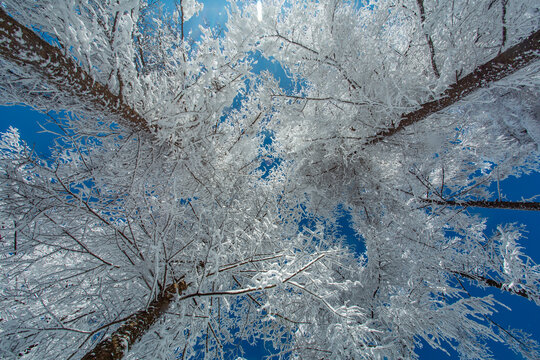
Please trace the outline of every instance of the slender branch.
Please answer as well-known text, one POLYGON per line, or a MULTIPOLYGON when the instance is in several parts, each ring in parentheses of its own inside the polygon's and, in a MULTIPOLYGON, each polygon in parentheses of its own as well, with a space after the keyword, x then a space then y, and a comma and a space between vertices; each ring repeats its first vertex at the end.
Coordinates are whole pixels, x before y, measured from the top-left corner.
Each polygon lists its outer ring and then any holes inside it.
POLYGON ((325 254, 322 254, 317 257, 317 258, 313 260, 297 271, 293 274, 288 277, 284 280, 283 281, 284 284, 300 273, 304 271, 312 265, 324 257, 325 257, 325 254))
POLYGON ((119 266, 117 266, 105 260, 98 255, 91 251, 83 242, 79 240, 59 224, 51 218, 46 214, 43 215, 50 221, 61 229, 61 231, 73 240, 80 246, 84 249, 86 253, 99 260, 103 263, 107 265, 115 268, 119 268, 119 266))
POLYGON ((425 27, 425 12, 424 7, 423 0, 417 0, 417 2, 419 9, 421 22, 421 26, 426 38, 430 53, 430 58, 433 71, 436 77, 439 78, 440 76, 435 60, 435 52, 433 42, 431 36, 426 32, 425 27))
MULTIPOLYGON (((499 323, 495 322, 492 318, 482 314, 482 317, 494 325, 509 336, 511 338, 522 346, 530 350, 530 346, 529 346, 522 341, 516 337, 511 333, 500 325, 499 323)), ((471 299, 473 297, 472 296, 468 290, 465 287, 458 277, 456 275, 456 280, 457 280, 461 287, 467 294, 471 299)))
POLYGON ((530 299, 530 295, 525 289, 515 290, 511 288, 506 287, 503 283, 497 281, 483 276, 477 275, 473 275, 469 274, 459 271, 449 271, 455 274, 468 279, 484 283, 486 285, 510 292, 511 293, 521 296, 525 298, 530 299))
MULTIPOLYGON (((230 147, 228 150, 229 153, 232 149, 240 140, 245 133, 246 131, 246 129, 242 129, 241 132, 236 140, 230 147)), ((258 114, 252 122, 248 127, 249 128, 250 128, 259 120, 263 113, 264 112, 259 112, 258 114)))
POLYGON ((289 281, 288 284, 290 284, 300 289, 318 299, 333 313, 338 316, 343 318, 347 317, 341 314, 337 311, 322 297, 310 290, 300 284, 293 281, 289 281))
POLYGON ((182 0, 180 0, 179 3, 181 18, 181 37, 183 41, 184 39, 184 12, 182 0))
MULTIPOLYGON (((116 227, 109 221, 107 220, 93 209, 88 203, 88 202, 84 200, 74 193, 64 184, 63 180, 59 177, 56 171, 54 174, 57 181, 68 194, 78 201, 78 203, 83 204, 90 214, 91 214, 101 221, 103 223, 108 226, 112 229, 128 242, 129 244, 133 245, 133 243, 125 233, 116 227)), ((143 255, 139 249, 138 253, 133 252, 139 256, 141 260, 145 260, 143 255)), ((135 246, 137 249, 139 247, 135 246)))
MULTIPOLYGON (((254 259, 252 258, 235 263, 227 265, 219 269, 218 270, 217 272, 221 272, 229 270, 249 263, 253 263, 263 261, 271 260, 285 256, 286 255, 277 253, 276 255, 271 256, 258 259, 254 259)), ((206 274, 207 277, 214 275, 216 272, 211 272, 206 274)))
POLYGON ((500 209, 527 210, 530 211, 540 211, 540 202, 526 202, 520 201, 516 202, 504 201, 471 200, 469 201, 449 200, 427 199, 421 199, 423 202, 437 205, 446 206, 473 207, 500 209))
POLYGON ((453 105, 475 91, 485 87, 514 73, 532 63, 539 58, 540 42, 540 31, 539 29, 521 42, 505 51, 486 63, 479 66, 466 76, 452 84, 446 91, 442 93, 439 99, 421 105, 420 108, 412 112, 402 115, 401 120, 398 126, 381 131, 365 140, 364 145, 373 145, 392 136, 410 126, 425 119, 431 115, 453 105))
POLYGON ((289 39, 286 37, 280 34, 276 28, 276 35, 269 35, 263 36, 263 38, 268 37, 276 37, 281 39, 291 44, 295 45, 304 49, 313 54, 318 55, 319 55, 319 52, 310 48, 307 46, 303 44, 293 40, 289 39))
MULTIPOLYGON (((328 57, 329 56, 324 56, 324 60, 318 59, 305 59, 320 62, 331 66, 337 69, 353 89, 360 89, 361 87, 357 82, 349 78, 347 73, 345 71, 335 60, 328 57)), ((304 49, 313 54, 320 56, 319 52, 313 49, 312 49, 305 45, 296 41, 289 39, 279 33, 276 28, 276 35, 269 35, 263 36, 263 38, 270 37, 276 37, 281 39, 289 43, 304 49)))
POLYGON ((281 94, 275 94, 271 95, 272 98, 276 97, 280 97, 297 100, 316 101, 334 101, 342 103, 344 103, 352 105, 363 106, 368 105, 368 103, 364 102, 357 102, 349 100, 345 100, 332 97, 312 97, 300 96, 281 94))
MULTIPOLYGON (((275 316, 280 318, 288 322, 295 324, 311 324, 310 322, 306 322, 296 321, 284 316, 279 313, 272 312, 268 312, 268 315, 275 316)), ((248 298, 258 306, 261 308, 264 306, 251 295, 250 294, 246 294, 248 298)), ((235 282, 240 286, 242 286, 242 284, 238 281, 234 275, 232 277, 235 282)))
POLYGON ((207 293, 202 293, 198 292, 186 295, 181 297, 180 300, 184 300, 186 299, 198 297, 229 296, 235 296, 247 294, 253 292, 261 291, 277 287, 277 283, 261 287, 253 287, 241 289, 233 290, 215 291, 207 293))
POLYGON ((501 0, 501 5, 502 9, 501 14, 502 32, 501 38, 501 45, 499 53, 500 53, 505 46, 506 44, 507 36, 506 17, 506 13, 507 9, 506 8, 508 0, 501 0))
MULTIPOLYGON (((197 292, 180 297, 180 300, 190 299, 189 298, 201 297, 228 296, 235 296, 242 295, 274 288, 279 284, 271 284, 265 286, 257 287, 253 287, 231 290, 214 291, 206 293, 197 292)), ((292 275, 282 281, 282 283, 288 283, 298 287, 300 287, 311 294, 320 298, 319 296, 306 289, 300 285, 289 280, 298 274, 304 271, 316 262, 323 258, 326 254, 322 254, 310 262, 302 268, 297 271, 292 275)))

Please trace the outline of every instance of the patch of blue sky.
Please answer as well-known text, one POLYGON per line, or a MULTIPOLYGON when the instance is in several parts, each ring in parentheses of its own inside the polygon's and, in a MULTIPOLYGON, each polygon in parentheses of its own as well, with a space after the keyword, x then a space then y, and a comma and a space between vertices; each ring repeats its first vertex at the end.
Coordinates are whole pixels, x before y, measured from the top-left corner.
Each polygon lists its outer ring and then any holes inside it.
POLYGON ((305 235, 311 233, 315 234, 318 227, 323 226, 325 236, 322 237, 314 235, 310 240, 312 246, 325 247, 334 244, 335 239, 342 244, 349 248, 350 251, 358 257, 364 256, 366 249, 364 239, 353 227, 352 216, 349 209, 340 204, 334 210, 336 217, 335 222, 331 222, 314 214, 308 212, 305 204, 299 204, 290 212, 301 211, 302 215, 298 222, 298 233, 302 233, 305 235))
MULTIPOLYGON (((276 355, 278 351, 273 345, 272 341, 267 341, 258 336, 246 336, 240 327, 235 328, 237 329, 232 329, 233 333, 240 334, 233 343, 224 346, 223 351, 227 354, 226 359, 235 359, 239 357, 247 359, 259 359, 276 355)), ((290 343, 291 333, 282 327, 278 327, 279 331, 284 334, 285 338, 282 338, 282 344, 290 343)), ((269 317, 268 317, 262 320, 256 320, 261 322, 274 321, 269 317)), ((259 315, 269 315, 267 311, 263 309, 259 315)), ((260 302, 264 301, 264 299, 254 299, 260 302)), ((289 355, 285 355, 284 358, 288 359, 289 355)), ((249 324, 253 326, 257 324, 249 324)))
MULTIPOLYGON (((290 95, 301 92, 307 85, 305 81, 296 81, 290 72, 287 71, 278 61, 273 58, 266 58, 258 51, 249 54, 246 60, 252 63, 252 68, 251 72, 254 74, 259 75, 265 71, 272 75, 278 82, 279 86, 284 93, 290 95)), ((241 108, 243 101, 246 100, 250 90, 254 85, 250 79, 244 80, 245 91, 239 92, 235 97, 230 107, 225 108, 220 120, 221 122, 225 120, 232 110, 241 108)))
MULTIPOLYGON (((207 328, 198 339, 192 351, 196 354, 188 359, 206 359, 210 355, 207 351, 211 349, 217 352, 223 354, 225 359, 236 359, 240 358, 251 359, 259 359, 274 355, 278 352, 273 346, 272 342, 264 340, 264 335, 253 332, 247 332, 241 326, 256 328, 262 322, 273 321, 269 318, 251 317, 247 317, 252 323, 247 323, 240 318, 235 319, 237 322, 231 321, 234 312, 225 313, 221 312, 221 316, 228 317, 228 324, 237 324, 233 327, 228 329, 235 337, 232 343, 222 344, 213 334, 213 329, 210 328, 210 322, 207 328)), ((232 310, 243 312, 247 302, 251 311, 260 311, 263 316, 268 314, 265 309, 260 309, 257 303, 262 304, 265 300, 262 294, 253 293, 248 297, 241 297, 229 300, 232 310)), ((290 342, 291 333, 278 325, 277 329, 286 336, 282 340, 283 345, 290 342)), ((178 347, 175 352, 176 358, 184 360, 183 356, 184 348, 178 347)), ((212 326, 220 326, 219 322, 211 322, 212 326)), ((204 309, 204 304, 199 304, 200 310, 204 309)), ((189 331, 186 331, 184 336, 189 337, 189 331)), ((214 310, 214 320, 218 316, 214 310)), ((289 356, 286 355, 283 357, 288 360, 289 356)), ((239 287, 233 285, 233 289, 239 287)))
POLYGON ((48 159, 51 154, 51 144, 53 144, 56 137, 53 133, 43 131, 43 127, 47 121, 43 114, 26 106, 17 105, 1 107, 0 112, 0 132, 5 133, 8 129, 10 125, 18 129, 22 140, 41 158, 48 159))
POLYGON ((298 93, 307 86, 306 80, 296 80, 291 73, 285 68, 273 57, 268 58, 263 56, 259 51, 256 51, 249 55, 254 60, 252 72, 256 74, 260 74, 264 71, 268 71, 278 82, 280 87, 286 94, 290 95, 298 93))
MULTIPOLYGON (((195 41, 201 40, 202 34, 201 27, 215 29, 223 29, 223 25, 227 22, 228 17, 227 12, 227 2, 222 0, 200 0, 199 2, 204 5, 203 9, 195 16, 194 16, 184 23, 184 35, 195 41)), ((164 10, 171 13, 176 10, 175 0, 167 0, 162 2, 164 7, 164 10)), ((224 36, 224 32, 223 34, 219 36, 224 36)))
POLYGON ((335 212, 337 215, 337 222, 336 226, 338 232, 345 241, 346 244, 358 255, 364 254, 366 250, 365 245, 364 239, 362 237, 353 227, 352 217, 350 211, 341 204, 336 208, 335 212))

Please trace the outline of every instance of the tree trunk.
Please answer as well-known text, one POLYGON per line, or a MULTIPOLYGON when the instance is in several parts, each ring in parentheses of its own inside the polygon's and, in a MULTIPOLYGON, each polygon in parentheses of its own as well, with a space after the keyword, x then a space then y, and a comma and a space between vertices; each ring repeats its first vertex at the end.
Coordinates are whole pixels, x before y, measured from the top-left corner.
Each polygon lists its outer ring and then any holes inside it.
POLYGON ((486 87, 491 83, 502 79, 525 67, 538 59, 538 52, 540 49, 540 29, 521 42, 503 52, 488 62, 479 66, 472 72, 455 83, 451 85, 445 92, 441 94, 439 99, 421 105, 418 110, 402 115, 401 120, 398 126, 381 131, 375 135, 366 139, 364 145, 373 145, 403 130, 409 126, 425 119, 429 116, 452 105, 478 89, 486 87))
POLYGON ((472 201, 460 201, 446 200, 426 199, 422 199, 423 202, 444 206, 474 207, 498 209, 528 210, 533 211, 540 211, 540 202, 521 202, 499 201, 488 201, 484 200, 472 201))
POLYGON ((120 95, 115 95, 105 86, 97 82, 76 63, 75 59, 63 55, 60 49, 49 44, 35 33, 12 18, 0 6, 0 57, 19 66, 30 68, 33 74, 37 75, 49 85, 54 87, 64 94, 77 99, 80 103, 90 105, 92 112, 99 114, 112 115, 118 123, 134 130, 143 130, 150 133, 150 128, 146 120, 128 105, 124 101, 120 95))
POLYGON ((124 323, 124 324, 108 337, 99 343, 89 352, 81 360, 115 360, 122 359, 132 345, 144 335, 149 329, 165 312, 168 308, 176 293, 180 294, 187 289, 187 285, 183 280, 178 283, 174 283, 168 286, 160 296, 150 304, 146 310, 139 311, 131 315, 124 323))

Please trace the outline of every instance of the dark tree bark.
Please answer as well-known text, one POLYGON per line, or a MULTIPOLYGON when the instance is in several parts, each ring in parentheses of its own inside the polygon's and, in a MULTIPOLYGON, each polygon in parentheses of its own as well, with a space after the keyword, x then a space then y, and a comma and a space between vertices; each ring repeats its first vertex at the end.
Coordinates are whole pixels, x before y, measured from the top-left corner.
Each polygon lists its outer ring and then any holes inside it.
POLYGON ((128 352, 129 348, 145 334, 149 329, 165 312, 176 294, 180 294, 187 289, 187 285, 183 280, 178 283, 173 283, 166 288, 161 295, 150 304, 147 309, 139 311, 133 314, 125 320, 124 324, 108 337, 99 343, 89 352, 81 360, 120 360, 128 352))
POLYGON ((497 288, 501 290, 510 292, 510 293, 518 295, 528 299, 532 299, 530 295, 525 289, 516 290, 505 288, 502 283, 489 278, 483 276, 467 274, 467 273, 459 271, 450 271, 453 273, 467 279, 483 283, 483 284, 488 286, 497 288))
POLYGON ((425 11, 424 7, 423 0, 417 0, 417 4, 419 8, 421 23, 422 30, 424 31, 426 39, 430 53, 430 59, 433 71, 435 76, 438 78, 440 77, 440 72, 439 74, 438 68, 435 61, 435 51, 432 39, 430 35, 426 32, 424 24, 425 24, 425 11))
POLYGON ((425 119, 429 116, 450 106, 456 103, 470 94, 477 90, 485 87, 494 82, 502 79, 510 75, 532 63, 539 58, 540 42, 540 31, 539 29, 521 42, 503 52, 488 62, 479 66, 472 72, 455 83, 449 86, 447 90, 441 94, 439 99, 421 105, 418 110, 402 115, 401 120, 398 126, 381 131, 375 135, 365 140, 364 145, 374 145, 414 124, 425 119))
POLYGON ((499 201, 489 201, 485 200, 469 201, 463 201, 428 199, 422 199, 423 202, 444 206, 472 207, 476 207, 498 209, 528 210, 531 211, 540 211, 540 202, 521 202, 499 201))
POLYGON ((82 104, 86 104, 95 114, 112 115, 120 125, 136 130, 141 130, 151 133, 150 128, 146 120, 128 105, 124 101, 121 96, 111 93, 107 87, 93 80, 91 76, 80 67, 73 58, 63 55, 60 49, 48 43, 35 33, 24 26, 11 17, 0 6, 0 57, 19 66, 28 68, 49 85, 57 89, 65 95, 78 99, 82 104))

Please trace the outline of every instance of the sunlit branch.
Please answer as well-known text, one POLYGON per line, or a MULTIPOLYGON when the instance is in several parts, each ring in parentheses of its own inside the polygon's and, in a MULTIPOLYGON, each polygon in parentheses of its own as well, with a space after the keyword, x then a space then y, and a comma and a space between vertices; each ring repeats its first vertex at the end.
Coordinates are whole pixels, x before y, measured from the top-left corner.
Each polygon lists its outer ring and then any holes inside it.
POLYGON ((214 291, 205 293, 199 292, 194 293, 183 296, 178 299, 180 300, 185 300, 190 298, 203 297, 226 296, 235 296, 247 294, 254 292, 261 291, 277 287, 277 283, 265 286, 259 287, 253 287, 241 289, 234 290, 214 291))
POLYGON ((355 102, 355 101, 339 99, 334 97, 310 97, 298 96, 282 94, 273 94, 272 97, 281 97, 296 100, 317 101, 334 101, 347 104, 359 106, 364 106, 369 104, 365 102, 355 102))
POLYGON ((323 298, 300 284, 293 281, 289 281, 288 283, 298 288, 316 298, 324 304, 331 312, 340 317, 346 318, 344 317, 347 317, 343 315, 338 312, 323 298))
MULTIPOLYGON (((284 316, 279 313, 273 312, 268 312, 268 315, 277 317, 281 318, 281 319, 294 324, 309 324, 309 322, 306 322, 296 321, 284 316)), ((258 306, 261 308, 264 306, 258 301, 250 294, 246 294, 247 297, 258 306)), ((235 276, 232 276, 233 280, 240 286, 242 286, 242 284, 237 280, 235 276)))
POLYGON ((283 279, 283 283, 285 283, 292 279, 292 278, 296 276, 300 273, 304 271, 312 265, 323 258, 325 255, 326 254, 322 254, 317 257, 317 258, 313 260, 297 271, 293 274, 288 277, 284 280, 283 279))
MULTIPOLYGON (((233 269, 234 268, 245 265, 245 264, 258 262, 276 259, 284 256, 284 254, 281 254, 277 253, 276 255, 268 257, 257 259, 250 258, 250 259, 227 265, 219 269, 217 272, 221 272, 233 269)), ((207 277, 215 274, 215 272, 211 272, 206 275, 207 277)))

